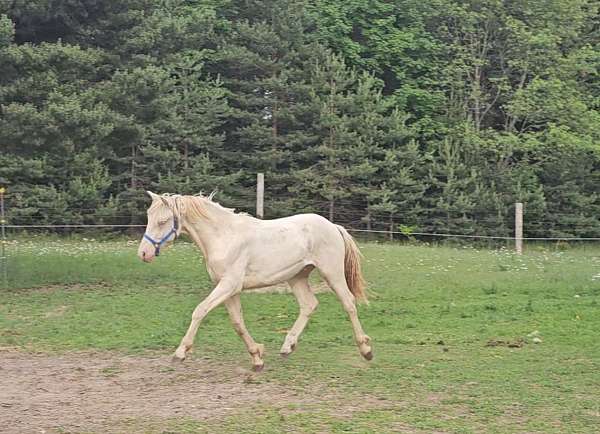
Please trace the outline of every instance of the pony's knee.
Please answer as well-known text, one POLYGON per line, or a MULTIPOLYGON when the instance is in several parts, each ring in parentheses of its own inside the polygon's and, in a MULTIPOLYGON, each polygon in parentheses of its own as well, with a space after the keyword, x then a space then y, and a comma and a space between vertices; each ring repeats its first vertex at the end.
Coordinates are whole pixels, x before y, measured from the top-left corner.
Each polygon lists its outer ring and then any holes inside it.
POLYGON ((352 316, 356 316, 357 314, 357 309, 354 302, 350 301, 344 303, 344 307, 348 315, 352 316))

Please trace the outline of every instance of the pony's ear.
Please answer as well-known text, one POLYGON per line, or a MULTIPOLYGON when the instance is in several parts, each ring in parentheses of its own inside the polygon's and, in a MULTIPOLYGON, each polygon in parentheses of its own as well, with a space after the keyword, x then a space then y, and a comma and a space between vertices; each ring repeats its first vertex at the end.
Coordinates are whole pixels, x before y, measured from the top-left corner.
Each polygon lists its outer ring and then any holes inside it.
POLYGON ((148 195, 153 199, 151 200, 155 200, 159 198, 160 197, 156 194, 148 190, 149 191, 146 191, 148 195))

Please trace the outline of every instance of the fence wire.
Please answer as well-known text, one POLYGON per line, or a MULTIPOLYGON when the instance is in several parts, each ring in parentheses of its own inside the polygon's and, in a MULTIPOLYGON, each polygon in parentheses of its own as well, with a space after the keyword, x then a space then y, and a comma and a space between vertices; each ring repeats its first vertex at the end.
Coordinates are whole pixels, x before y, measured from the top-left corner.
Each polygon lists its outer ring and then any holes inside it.
MULTIPOLYGON (((343 225, 351 232, 359 234, 378 234, 400 239, 414 237, 481 240, 526 241, 600 241, 594 222, 574 222, 562 225, 547 219, 533 219, 528 226, 533 236, 517 237, 513 235, 513 220, 509 214, 494 216, 447 217, 437 216, 442 210, 421 208, 414 210, 398 210, 391 214, 380 211, 364 210, 364 201, 348 198, 341 198, 336 200, 335 222, 343 225), (417 219, 416 225, 403 227, 408 219, 413 220, 417 219), (475 224, 474 228, 468 228, 469 223, 475 224), (579 235, 592 235, 588 237, 579 235)), ((144 229, 144 216, 123 208, 129 201, 122 198, 112 198, 111 203, 120 209, 110 211, 116 213, 105 216, 97 209, 85 205, 63 208, 44 204, 35 207, 36 213, 27 214, 28 209, 23 209, 11 219, 10 208, 2 223, 2 228, 13 230, 62 230, 66 231, 81 229, 144 229)), ((238 192, 235 196, 227 197, 223 204, 253 214, 256 196, 249 192, 238 192)), ((305 212, 315 212, 324 216, 329 216, 329 202, 324 200, 313 200, 305 212)), ((277 204, 281 202, 278 197, 270 197, 269 192, 265 190, 265 210, 273 209, 272 215, 278 216, 277 204)), ((554 213, 553 216, 569 216, 569 213, 554 213)), ((4 199, 8 199, 7 194, 3 191, 4 199)))
MULTIPOLYGON (((503 236, 474 235, 464 234, 439 233, 421 232, 407 232, 387 230, 379 230, 359 229, 348 227, 348 232, 381 234, 390 235, 400 235, 407 238, 413 236, 423 236, 447 238, 487 239, 494 240, 503 240, 544 241, 600 241, 600 237, 525 237, 503 236)), ((4 225, 8 229, 55 229, 116 228, 145 228, 147 225, 121 224, 65 224, 61 225, 4 225)))

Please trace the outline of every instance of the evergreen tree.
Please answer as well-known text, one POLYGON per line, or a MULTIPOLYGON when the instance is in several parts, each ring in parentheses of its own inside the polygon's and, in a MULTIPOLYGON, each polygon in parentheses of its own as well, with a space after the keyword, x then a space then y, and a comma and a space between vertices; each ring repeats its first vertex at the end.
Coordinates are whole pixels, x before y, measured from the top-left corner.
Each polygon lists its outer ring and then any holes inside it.
POLYGON ((109 222, 142 222, 147 201, 144 189, 191 193, 219 188, 227 205, 253 210, 256 172, 266 173, 268 218, 315 210, 341 223, 372 228, 512 235, 514 202, 525 203, 526 235, 599 235, 600 106, 598 4, 588 0, 527 0, 522 2, 433 0, 419 1, 262 0, 214 2, 180 0, 68 1, 17 1, 0 3, 0 182, 9 186, 8 212, 22 223, 109 222))

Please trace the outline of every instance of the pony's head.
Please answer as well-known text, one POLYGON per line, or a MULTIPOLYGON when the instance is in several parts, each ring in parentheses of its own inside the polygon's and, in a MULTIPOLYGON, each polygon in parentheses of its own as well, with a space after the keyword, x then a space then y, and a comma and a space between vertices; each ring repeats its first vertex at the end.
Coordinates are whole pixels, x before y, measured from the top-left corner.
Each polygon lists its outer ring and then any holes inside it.
POLYGON ((139 245, 138 254, 139 258, 146 262, 150 262, 159 254, 161 249, 174 241, 181 231, 181 227, 183 211, 183 204, 180 196, 160 195, 147 191, 153 201, 147 211, 148 220, 145 233, 139 245))

